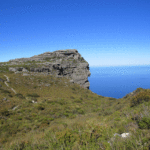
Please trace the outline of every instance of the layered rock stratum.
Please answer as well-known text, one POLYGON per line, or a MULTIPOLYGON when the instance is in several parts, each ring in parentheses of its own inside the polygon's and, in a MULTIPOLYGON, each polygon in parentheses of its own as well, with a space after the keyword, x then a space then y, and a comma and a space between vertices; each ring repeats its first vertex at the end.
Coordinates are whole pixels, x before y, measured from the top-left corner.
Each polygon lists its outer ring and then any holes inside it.
POLYGON ((41 73, 39 72, 46 74, 54 75, 57 77, 66 77, 70 79, 70 82, 79 84, 81 86, 89 89, 90 84, 88 80, 89 75, 90 77, 89 65, 88 63, 81 55, 76 49, 68 49, 66 50, 59 50, 52 52, 46 52, 42 54, 33 56, 34 57, 26 58, 21 58, 17 59, 9 60, 9 71, 18 72, 32 72, 41 73))

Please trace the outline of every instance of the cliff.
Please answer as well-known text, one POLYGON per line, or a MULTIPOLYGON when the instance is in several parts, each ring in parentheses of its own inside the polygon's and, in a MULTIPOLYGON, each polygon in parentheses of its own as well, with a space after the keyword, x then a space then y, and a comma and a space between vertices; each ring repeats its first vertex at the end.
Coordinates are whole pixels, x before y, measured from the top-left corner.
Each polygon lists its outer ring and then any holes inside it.
POLYGON ((73 49, 69 50, 60 50, 52 52, 48 52, 28 58, 21 58, 17 59, 9 60, 9 66, 13 65, 9 69, 9 71, 11 71, 18 72, 16 71, 23 72, 35 72, 39 73, 40 72, 46 74, 54 75, 58 77, 66 77, 70 79, 70 82, 76 83, 80 85, 85 88, 89 88, 90 84, 88 81, 88 76, 90 76, 89 65, 81 55, 82 54, 79 54, 77 50, 73 49), (18 67, 21 65, 26 65, 26 67, 18 67), (14 68, 13 66, 14 64, 15 66, 14 68), (16 65, 17 65, 19 66, 16 67, 16 65))

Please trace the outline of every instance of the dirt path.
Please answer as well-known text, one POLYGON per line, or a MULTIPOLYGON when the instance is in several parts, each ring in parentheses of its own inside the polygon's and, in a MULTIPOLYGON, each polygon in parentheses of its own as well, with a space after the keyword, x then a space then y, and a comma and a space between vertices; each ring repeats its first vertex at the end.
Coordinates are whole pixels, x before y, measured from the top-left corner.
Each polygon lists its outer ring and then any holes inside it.
MULTIPOLYGON (((5 75, 4 76, 6 77, 7 81, 3 82, 5 83, 8 88, 10 86, 6 83, 9 82, 9 78, 5 75)), ((16 91, 14 89, 10 87, 12 91, 16 94, 16 91)))

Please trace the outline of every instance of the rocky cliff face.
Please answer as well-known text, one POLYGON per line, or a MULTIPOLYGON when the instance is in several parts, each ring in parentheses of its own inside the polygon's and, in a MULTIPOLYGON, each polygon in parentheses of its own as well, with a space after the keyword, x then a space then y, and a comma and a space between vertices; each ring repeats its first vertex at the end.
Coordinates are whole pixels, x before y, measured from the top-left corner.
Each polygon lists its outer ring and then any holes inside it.
POLYGON ((36 73, 42 72, 42 73, 54 75, 58 77, 66 77, 70 79, 70 82, 76 83, 84 87, 85 88, 89 88, 90 85, 88 81, 88 76, 90 76, 89 65, 81 55, 82 54, 79 54, 77 50, 73 49, 69 50, 60 50, 52 52, 48 52, 28 58, 23 58, 11 60, 9 61, 9 65, 11 65, 13 66, 9 68, 9 71, 14 71, 14 72, 18 71, 23 72, 29 72, 27 71, 34 72, 38 72, 36 73), (17 68, 16 66, 17 64, 18 66, 17 68), (22 67, 20 66, 21 64, 22 66, 22 67))

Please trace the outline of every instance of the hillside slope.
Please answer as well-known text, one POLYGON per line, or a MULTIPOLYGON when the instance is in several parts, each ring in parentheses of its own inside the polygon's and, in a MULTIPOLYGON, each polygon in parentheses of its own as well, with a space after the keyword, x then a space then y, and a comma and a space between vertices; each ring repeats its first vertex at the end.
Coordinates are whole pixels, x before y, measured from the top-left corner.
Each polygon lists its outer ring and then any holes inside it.
MULTIPOLYGON (((131 150, 135 149, 140 150, 150 150, 150 89, 145 89, 139 88, 134 91, 119 99, 97 95, 85 87, 89 85, 83 86, 78 82, 70 82, 70 78, 67 76, 63 76, 55 70, 54 73, 52 71, 46 72, 44 70, 40 71, 36 68, 41 68, 43 64, 40 66, 37 60, 33 62, 22 58, 23 62, 9 61, 11 62, 0 63, 0 150, 58 150, 62 149, 69 150, 100 150, 98 149, 107 150, 131 150), (36 71, 32 71, 34 67, 36 71)), ((88 83, 86 78, 89 76, 87 64, 84 78, 78 78, 84 81, 84 83, 88 83)), ((51 63, 49 59, 43 62, 44 54, 39 56, 41 60, 39 63, 44 63, 49 62, 51 63)), ((78 63, 84 64, 86 60, 79 58, 78 63)), ((73 59, 67 58, 67 62, 73 62, 75 59, 71 52, 73 59)), ((61 64, 53 64, 54 69, 58 65, 58 70, 61 69, 61 64)), ((36 55, 33 59, 40 59, 36 55)), ((51 59, 58 61, 58 57, 51 59)))
POLYGON ((31 74, 30 76, 25 76, 21 73, 15 74, 11 72, 2 72, 0 75, 0 130, 0 145, 1 149, 12 149, 16 150, 27 149, 75 149, 73 150, 80 149, 149 149, 150 143, 150 90, 140 88, 136 90, 135 95, 128 95, 124 98, 118 99, 108 97, 104 97, 93 93, 89 90, 81 87, 77 84, 70 83, 67 78, 58 78, 49 75, 47 76, 42 75, 35 76, 31 74), (113 139, 115 133, 121 134, 129 132, 130 136, 126 138, 122 138, 116 135, 113 139), (5 83, 7 80, 6 76, 9 77, 8 87, 5 83), (11 89, 12 87, 17 93, 16 95, 11 89))

